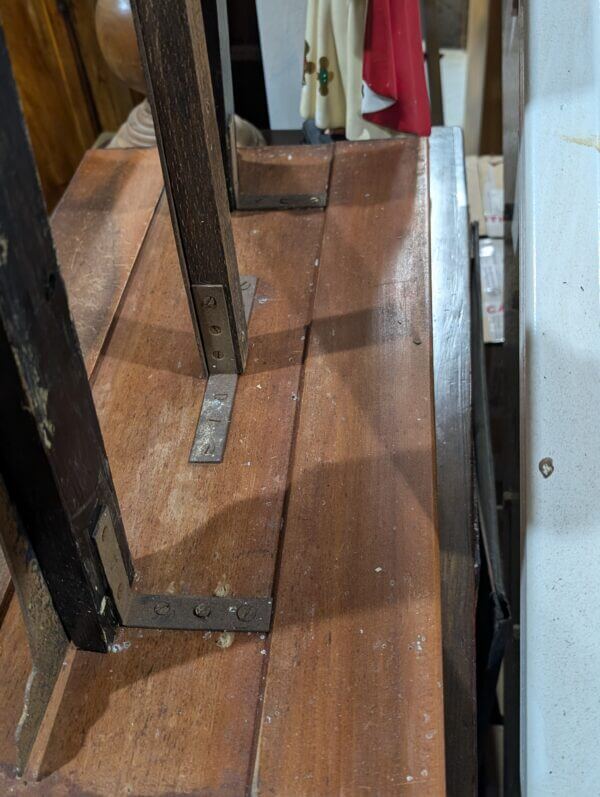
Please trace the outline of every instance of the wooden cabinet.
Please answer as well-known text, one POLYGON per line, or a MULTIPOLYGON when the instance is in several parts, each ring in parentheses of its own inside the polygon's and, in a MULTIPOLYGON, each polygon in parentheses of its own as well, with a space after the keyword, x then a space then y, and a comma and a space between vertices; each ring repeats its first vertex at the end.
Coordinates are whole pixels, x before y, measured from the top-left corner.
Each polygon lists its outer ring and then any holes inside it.
POLYGON ((116 130, 134 104, 129 89, 112 75, 99 50, 94 27, 95 0, 0 0, 0 16, 23 106, 47 204, 51 210, 62 194, 84 154, 103 130, 116 130))

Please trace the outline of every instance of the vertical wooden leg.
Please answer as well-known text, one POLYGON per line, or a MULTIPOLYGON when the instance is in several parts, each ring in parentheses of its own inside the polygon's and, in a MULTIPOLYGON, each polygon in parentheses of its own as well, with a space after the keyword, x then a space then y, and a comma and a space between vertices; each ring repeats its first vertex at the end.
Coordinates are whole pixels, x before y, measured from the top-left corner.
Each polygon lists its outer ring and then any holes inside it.
POLYGON ((134 0, 132 5, 149 97, 153 111, 158 143, 182 272, 200 347, 209 374, 242 372, 247 358, 247 329, 231 225, 230 212, 213 95, 201 3, 195 0, 134 0))
MULTIPOLYGON (((81 350, 68 307, 66 292, 57 262, 34 159, 30 148, 4 38, 0 26, 0 118, 3 122, 0 144, 0 352, 0 473, 37 559, 56 610, 70 639, 80 648, 105 652, 119 622, 92 536, 98 516, 102 509, 109 511, 128 574, 132 577, 132 565, 81 350)), ((0 522, 0 534, 6 533, 0 522)))

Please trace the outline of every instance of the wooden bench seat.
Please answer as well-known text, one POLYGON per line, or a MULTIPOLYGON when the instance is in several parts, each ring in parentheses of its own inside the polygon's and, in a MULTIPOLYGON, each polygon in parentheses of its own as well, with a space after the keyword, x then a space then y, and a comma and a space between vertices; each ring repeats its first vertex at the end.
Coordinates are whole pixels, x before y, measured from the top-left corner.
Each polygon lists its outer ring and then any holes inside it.
MULTIPOLYGON (((328 209, 235 214, 233 222, 240 272, 259 277, 251 320, 248 367, 239 382, 224 463, 193 466, 187 461, 204 389, 166 202, 161 197, 160 169, 155 153, 93 153, 58 209, 53 225, 126 528, 143 589, 275 596, 275 620, 269 636, 123 630, 111 655, 76 652, 40 763, 39 783, 14 780, 14 733, 30 661, 17 601, 12 601, 0 629, 0 792, 63 795, 264 795, 286 797, 343 795, 444 794, 444 736, 438 536, 436 526, 427 160, 427 142, 411 138, 391 142, 340 144, 327 151, 328 209), (101 310, 89 321, 90 296, 103 296, 101 310), (91 221, 100 212, 104 227, 91 221)), ((285 164, 276 169, 279 191, 285 164)))

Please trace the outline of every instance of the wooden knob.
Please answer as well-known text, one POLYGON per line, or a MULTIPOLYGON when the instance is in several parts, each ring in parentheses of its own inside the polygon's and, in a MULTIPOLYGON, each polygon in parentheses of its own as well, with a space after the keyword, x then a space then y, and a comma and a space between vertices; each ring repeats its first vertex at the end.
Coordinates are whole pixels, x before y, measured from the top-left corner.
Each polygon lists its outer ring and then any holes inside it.
POLYGON ((146 93, 144 77, 138 49, 131 7, 129 0, 98 0, 96 7, 95 20, 97 34, 99 43, 103 56, 114 73, 131 88, 143 94, 146 93))

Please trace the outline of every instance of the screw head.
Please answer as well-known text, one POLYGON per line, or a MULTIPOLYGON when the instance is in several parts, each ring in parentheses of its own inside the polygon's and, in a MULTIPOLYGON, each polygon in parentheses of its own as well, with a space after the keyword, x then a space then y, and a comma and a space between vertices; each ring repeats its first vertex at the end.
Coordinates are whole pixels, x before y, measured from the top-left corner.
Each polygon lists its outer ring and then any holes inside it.
POLYGON ((211 613, 211 607, 206 604, 198 604, 194 609, 194 615, 200 619, 205 619, 209 617, 211 613))
POLYGON ((170 611, 170 604, 166 602, 160 602, 154 605, 154 611, 157 615, 162 616, 168 615, 170 611))
POLYGON ((256 609, 254 606, 247 604, 242 604, 237 610, 236 614, 238 618, 241 622, 249 622, 253 620, 256 616, 256 609))

